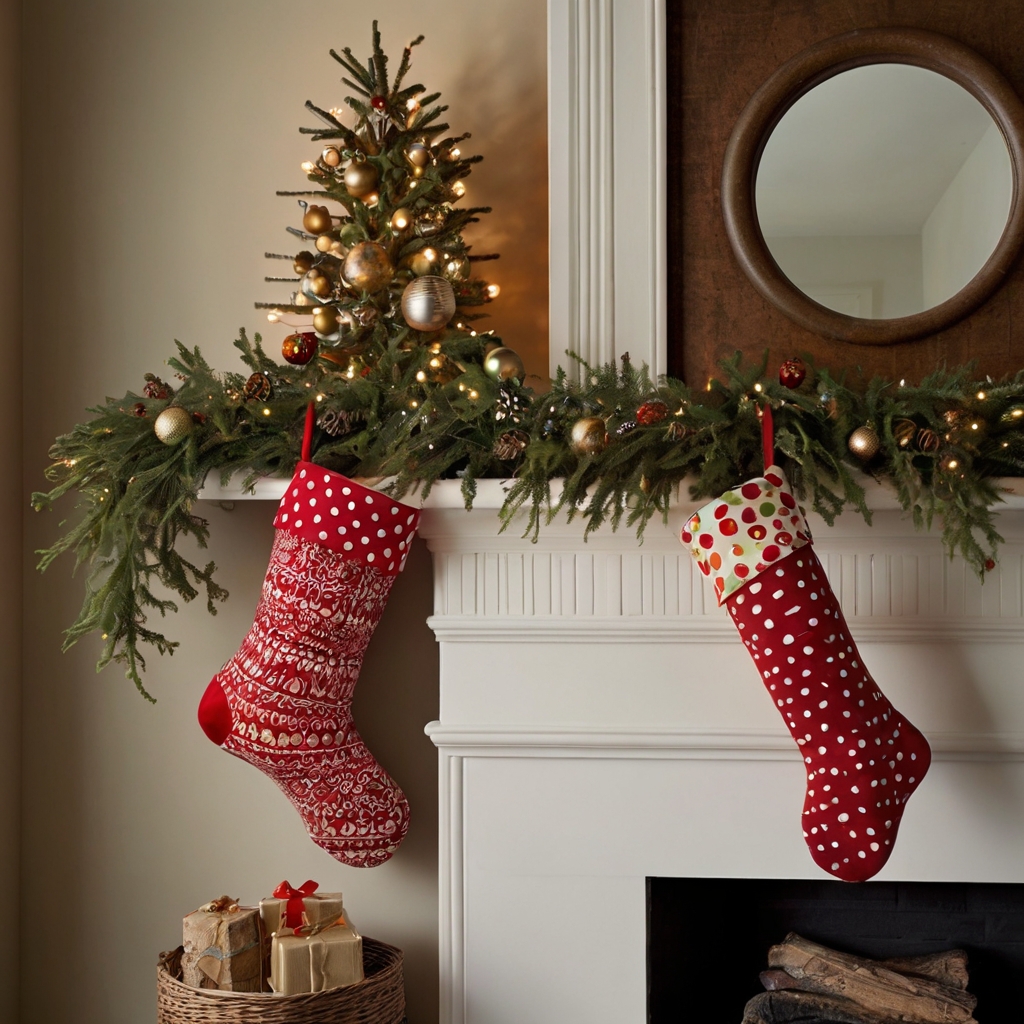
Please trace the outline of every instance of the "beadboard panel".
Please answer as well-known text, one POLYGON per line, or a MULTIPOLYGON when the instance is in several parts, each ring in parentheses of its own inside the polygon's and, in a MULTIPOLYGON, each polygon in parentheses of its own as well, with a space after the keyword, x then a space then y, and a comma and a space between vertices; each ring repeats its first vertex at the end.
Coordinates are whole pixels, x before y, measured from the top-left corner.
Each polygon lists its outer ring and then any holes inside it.
MULTIPOLYGON (((443 629, 447 620, 457 620, 459 629, 471 629, 473 620, 501 621, 502 629, 533 628, 538 618, 572 620, 572 628, 606 629, 617 620, 643 618, 651 625, 682 634, 709 630, 716 634, 723 617, 710 587, 687 552, 629 550, 625 543, 619 551, 589 550, 582 543, 579 550, 516 549, 501 551, 435 551, 435 627, 443 629)), ((945 558, 932 537, 904 538, 877 543, 867 531, 860 546, 870 550, 851 550, 848 541, 817 548, 827 574, 855 633, 879 625, 872 637, 888 637, 904 623, 919 640, 932 628, 936 639, 949 639, 950 632, 993 626, 1000 636, 1024 635, 1024 551, 1018 543, 1004 546, 1000 563, 982 583, 964 561, 945 558)))

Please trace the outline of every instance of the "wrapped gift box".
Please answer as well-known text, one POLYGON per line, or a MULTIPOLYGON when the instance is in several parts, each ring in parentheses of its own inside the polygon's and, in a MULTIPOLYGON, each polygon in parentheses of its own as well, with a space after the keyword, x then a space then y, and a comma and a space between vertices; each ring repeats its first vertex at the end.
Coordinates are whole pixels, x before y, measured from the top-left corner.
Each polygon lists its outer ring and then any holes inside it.
POLYGON ((260 911, 267 934, 272 937, 270 964, 270 986, 274 992, 288 995, 316 992, 350 985, 363 980, 362 939, 343 910, 342 893, 316 893, 317 883, 310 881, 297 889, 284 882, 276 889, 273 897, 261 900, 260 911))
POLYGON ((332 925, 342 917, 344 909, 341 892, 314 893, 315 883, 307 883, 298 889, 293 889, 285 883, 278 887, 273 897, 261 899, 259 910, 267 934, 273 936, 286 927, 296 930, 303 926, 311 933, 316 933, 332 925), (295 893, 291 896, 282 895, 286 892, 295 893))
POLYGON ((306 935, 291 933, 286 928, 272 938, 270 985, 274 992, 282 994, 300 994, 347 986, 363 980, 362 939, 346 916, 337 923, 317 933, 306 935))
POLYGON ((265 954, 267 943, 258 908, 240 907, 228 897, 221 897, 183 918, 182 980, 191 987, 241 992, 261 992, 266 974, 265 954))

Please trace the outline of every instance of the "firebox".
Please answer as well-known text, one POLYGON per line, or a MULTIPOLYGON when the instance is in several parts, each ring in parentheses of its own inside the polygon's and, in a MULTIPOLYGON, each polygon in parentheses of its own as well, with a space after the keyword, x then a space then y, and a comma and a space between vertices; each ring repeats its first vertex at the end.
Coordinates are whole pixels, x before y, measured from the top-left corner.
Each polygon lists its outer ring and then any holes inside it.
POLYGON ((856 885, 830 880, 796 880, 648 877, 647 886, 648 1024, 673 1024, 685 1020, 700 1020, 709 1024, 741 1024, 745 1002, 762 990, 758 974, 766 968, 768 948, 793 932, 832 948, 871 958, 906 957, 960 948, 969 954, 970 991, 979 997, 975 1017, 981 1024, 1002 1024, 1019 1014, 1021 986, 1024 982, 1024 885, 1003 883, 870 882, 856 885))

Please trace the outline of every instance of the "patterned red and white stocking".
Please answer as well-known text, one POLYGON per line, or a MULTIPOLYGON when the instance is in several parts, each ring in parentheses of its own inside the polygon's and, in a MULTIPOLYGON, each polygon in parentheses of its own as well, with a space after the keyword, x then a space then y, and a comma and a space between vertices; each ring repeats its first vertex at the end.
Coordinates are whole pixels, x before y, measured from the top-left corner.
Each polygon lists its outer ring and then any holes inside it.
POLYGON ((210 683, 199 706, 199 722, 210 740, 259 768, 277 783, 300 813, 312 840, 341 862, 354 866, 375 866, 389 859, 408 832, 409 808, 403 792, 371 755, 352 722, 351 704, 364 653, 383 612, 391 587, 406 561, 419 520, 420 511, 309 462, 310 420, 303 455, 275 517, 276 536, 253 625, 237 652, 210 683))
POLYGON ((763 477, 753 479, 700 509, 685 525, 680 538, 693 554, 702 572, 711 578, 720 604, 724 603, 752 657, 771 696, 803 755, 808 780, 803 812, 803 834, 812 858, 822 869, 845 881, 867 881, 884 866, 893 848, 906 803, 929 768, 931 753, 924 735, 894 708, 867 672, 824 571, 813 549, 809 529, 781 470, 770 464, 763 477))

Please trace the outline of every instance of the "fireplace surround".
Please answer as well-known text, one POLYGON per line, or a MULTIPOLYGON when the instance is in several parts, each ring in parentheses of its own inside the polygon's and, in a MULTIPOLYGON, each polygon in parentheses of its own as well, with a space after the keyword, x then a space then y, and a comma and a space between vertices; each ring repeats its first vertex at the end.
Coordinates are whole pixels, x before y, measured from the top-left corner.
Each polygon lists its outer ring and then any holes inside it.
MULTIPOLYGON (((433 628, 441 648, 440 719, 427 728, 439 751, 442 1022, 456 1024, 643 1021, 646 1013, 646 893, 648 877, 815 880, 822 877, 806 854, 800 827, 804 775, 800 759, 732 628, 677 538, 679 527, 695 506, 682 493, 666 524, 651 523, 641 546, 630 532, 601 531, 584 541, 582 523, 560 520, 543 527, 535 544, 515 527, 500 533, 501 482, 484 481, 472 511, 466 513, 455 481, 435 489, 425 507, 421 530, 433 554, 435 581, 433 628)), ((998 567, 981 584, 962 562, 946 559, 936 536, 915 531, 882 487, 871 487, 872 528, 848 512, 831 529, 812 517, 816 545, 867 665, 884 690, 928 736, 935 754, 931 772, 909 804, 894 853, 879 882, 1024 882, 1024 688, 1020 684, 1024 631, 1024 500, 1010 494, 1000 527, 1007 541, 998 567)))

